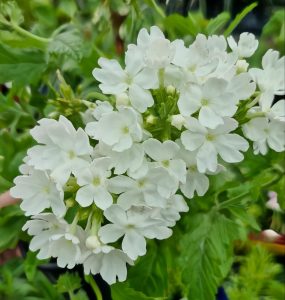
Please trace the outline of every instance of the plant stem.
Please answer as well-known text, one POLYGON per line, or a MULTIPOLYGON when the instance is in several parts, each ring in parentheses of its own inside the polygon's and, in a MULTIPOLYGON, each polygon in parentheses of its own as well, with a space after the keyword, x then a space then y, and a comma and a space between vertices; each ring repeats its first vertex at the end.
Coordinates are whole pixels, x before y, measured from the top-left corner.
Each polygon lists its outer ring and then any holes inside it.
POLYGON ((86 282, 90 284, 96 296, 96 299, 99 300, 103 300, 101 292, 97 284, 92 275, 85 275, 84 277, 86 282))
POLYGON ((51 40, 52 39, 40 37, 36 35, 35 35, 28 31, 15 24, 11 23, 10 24, 11 26, 15 31, 24 36, 32 39, 42 43, 45 44, 49 43, 51 40))

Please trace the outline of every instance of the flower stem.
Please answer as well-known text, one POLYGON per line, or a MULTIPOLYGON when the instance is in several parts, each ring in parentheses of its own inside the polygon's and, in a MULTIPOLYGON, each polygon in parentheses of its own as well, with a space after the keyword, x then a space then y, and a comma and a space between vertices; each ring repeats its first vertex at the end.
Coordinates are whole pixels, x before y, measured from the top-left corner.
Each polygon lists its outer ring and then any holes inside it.
POLYGON ((96 299, 99 300, 103 300, 101 292, 97 284, 92 275, 85 275, 84 277, 86 282, 91 286, 96 296, 96 299))
POLYGON ((26 30, 15 24, 12 23, 10 24, 13 29, 20 34, 26 37, 30 38, 39 42, 45 44, 49 43, 51 40, 52 39, 40 37, 26 30))

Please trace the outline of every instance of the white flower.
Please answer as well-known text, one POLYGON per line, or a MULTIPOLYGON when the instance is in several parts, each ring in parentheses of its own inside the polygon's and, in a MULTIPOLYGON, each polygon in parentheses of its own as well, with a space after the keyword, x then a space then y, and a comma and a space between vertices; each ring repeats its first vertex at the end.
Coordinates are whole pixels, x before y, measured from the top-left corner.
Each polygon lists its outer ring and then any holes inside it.
POLYGON ((146 205, 156 207, 164 207, 166 203, 166 199, 168 198, 176 192, 178 188, 178 183, 162 168, 158 168, 150 167, 147 173, 143 173, 142 176, 139 176, 135 179, 122 175, 114 177, 109 180, 109 190, 116 194, 121 194, 118 198, 117 203, 126 209, 130 208, 133 205, 140 206, 144 206, 146 205))
POLYGON ((274 211, 281 212, 282 210, 278 202, 278 194, 276 192, 272 191, 271 191, 267 193, 269 194, 268 195, 269 199, 268 200, 265 204, 266 207, 274 211))
POLYGON ((179 130, 181 130, 184 125, 185 121, 185 117, 184 117, 180 114, 176 114, 178 115, 172 115, 171 118, 171 125, 175 127, 179 130))
POLYGON ((86 207, 94 203, 101 209, 104 210, 112 204, 113 200, 112 195, 108 192, 107 187, 107 178, 111 176, 111 171, 109 170, 110 164, 110 158, 98 158, 94 159, 88 168, 84 168, 76 172, 77 183, 82 187, 77 191, 75 199, 82 207, 86 207))
POLYGON ((139 256, 145 255, 146 251, 146 244, 145 237, 150 238, 164 239, 169 237, 172 233, 170 229, 162 225, 160 221, 151 219, 148 213, 144 213, 131 210, 125 211, 118 205, 113 205, 104 211, 104 216, 114 224, 107 224, 100 228, 99 233, 100 239, 105 243, 116 242, 120 237, 124 236, 122 243, 122 249, 131 259, 135 260, 139 256))
POLYGON ((285 132, 285 123, 280 121, 276 120, 269 121, 266 117, 259 117, 258 118, 254 118, 247 123, 243 125, 243 131, 245 136, 249 139, 253 141, 254 153, 256 154, 260 153, 264 155, 268 152, 268 146, 277 152, 281 152, 285 150, 285 138, 284 140, 285 132))
POLYGON ((251 75, 257 84, 261 92, 261 96, 260 100, 261 106, 264 101, 271 104, 273 99, 274 95, 285 95, 285 57, 279 58, 279 52, 269 49, 265 54, 262 59, 262 65, 263 69, 253 68, 249 70, 250 75, 251 75))
POLYGON ((76 234, 74 233, 67 232, 60 234, 52 235, 50 239, 49 252, 51 257, 57 257, 57 265, 62 268, 66 268, 70 269, 74 268, 79 261, 81 257, 81 253, 80 244, 82 242, 79 238, 83 239, 84 233, 83 229, 79 226, 76 226, 76 234))
POLYGON ((104 58, 99 59, 98 63, 101 69, 95 68, 92 73, 95 78, 102 84, 98 85, 104 94, 108 94, 119 95, 127 91, 132 106, 140 112, 144 112, 149 107, 153 105, 153 99, 150 90, 158 87, 157 71, 147 68, 142 69, 142 65, 140 62, 140 57, 133 52, 125 55, 126 68, 124 71, 116 60, 111 60, 104 58))
POLYGON ((233 52, 236 52, 239 57, 240 58, 244 58, 251 57, 255 52, 258 47, 258 41, 252 33, 245 32, 240 35, 238 43, 236 43, 236 42, 232 36, 228 37, 227 39, 229 46, 233 52))
POLYGON ((130 55, 134 56, 136 52, 136 54, 145 65, 150 68, 159 69, 163 68, 169 65, 172 61, 174 57, 175 53, 175 46, 173 42, 172 43, 167 39, 165 37, 161 30, 157 26, 153 26, 150 28, 150 32, 149 34, 145 28, 141 29, 138 35, 137 41, 137 45, 128 45, 128 51, 126 52, 126 56, 130 55))
POLYGON ((166 226, 174 226, 176 222, 180 219, 180 213, 182 212, 186 212, 190 209, 189 208, 186 202, 183 197, 183 196, 176 194, 167 199, 166 204, 164 208, 160 208, 154 209, 154 214, 153 212, 152 217, 155 219, 159 219, 165 222, 166 226))
POLYGON ((113 107, 112 106, 109 102, 105 101, 100 101, 98 100, 94 103, 96 103, 96 106, 94 110, 93 111, 93 115, 96 120, 98 120, 106 113, 112 112, 113 111, 113 107))
POLYGON ((235 102, 237 105, 239 101, 242 100, 248 99, 255 91, 256 89, 256 85, 254 81, 253 83, 251 76, 247 73, 242 73, 233 77, 229 82, 227 89, 227 91, 235 95, 235 102))
POLYGON ((156 139, 150 138, 143 143, 144 149, 146 154, 150 157, 156 162, 158 162, 158 165, 163 168, 172 176, 177 180, 184 183, 186 179, 186 166, 182 159, 175 159, 175 157, 178 152, 180 147, 176 143, 172 141, 166 141, 162 143, 156 139))
POLYGON ((105 156, 110 157, 111 165, 114 169, 114 174, 122 174, 126 172, 134 172, 142 166, 144 158, 144 152, 143 147, 141 143, 134 143, 130 148, 120 152, 112 150, 112 147, 105 144, 100 141, 95 148, 95 156, 105 156))
POLYGON ((64 202, 64 196, 62 188, 57 184, 54 181, 46 172, 42 171, 35 170, 29 175, 25 175, 19 176, 14 179, 15 186, 11 188, 10 192, 13 197, 22 199, 20 207, 25 211, 27 216, 34 215, 41 213, 44 209, 52 207, 51 208, 54 214, 61 217, 65 214, 66 208, 64 202))
POLYGON ((228 118, 224 118, 224 124, 219 126, 215 129, 208 129, 204 127, 194 118, 189 118, 186 124, 187 131, 182 132, 181 136, 181 140, 185 148, 190 151, 198 150, 196 158, 199 172, 203 173, 207 170, 214 172, 217 170, 218 165, 217 158, 219 154, 224 161, 231 163, 239 162, 243 160, 243 155, 239 152, 248 150, 248 142, 240 136, 236 134, 230 134, 230 132, 237 128, 238 124, 234 119, 228 118))
POLYGON ((235 96, 227 90, 228 82, 222 79, 210 78, 203 86, 193 85, 187 90, 181 93, 178 101, 178 105, 180 113, 184 116, 190 116, 194 113, 199 110, 199 121, 202 125, 212 129, 223 123, 223 117, 227 116, 229 117, 233 116, 237 109, 235 96))
POLYGON ((39 250, 37 257, 40 259, 46 259, 51 256, 49 251, 50 243, 52 236, 55 236, 59 234, 63 234, 66 232, 67 222, 63 219, 57 218, 54 214, 48 213, 41 213, 43 214, 36 215, 32 217, 32 220, 26 222, 22 229, 23 231, 27 230, 28 234, 33 236, 31 241, 29 247, 31 251, 35 251, 39 250))
POLYGON ((89 164, 88 163, 89 156, 92 152, 92 147, 90 146, 88 136, 81 127, 76 131, 71 122, 61 115, 59 121, 48 119, 42 119, 37 123, 41 124, 30 130, 31 134, 36 141, 41 144, 33 147, 28 150, 29 164, 40 170, 51 170, 51 177, 62 184, 65 184, 71 173, 89 164))
POLYGON ((103 115, 98 122, 94 122, 88 123, 85 130, 91 137, 104 143, 110 146, 112 146, 112 150, 120 152, 125 150, 131 148, 134 142, 140 142, 143 136, 143 132, 140 124, 141 122, 137 113, 131 108, 124 107, 126 108, 119 108, 119 111, 114 111, 103 115))
POLYGON ((283 99, 279 100, 274 104, 272 106, 273 99, 270 101, 263 101, 258 108, 254 106, 250 112, 251 113, 260 112, 260 111, 265 113, 266 116, 271 120, 276 120, 280 121, 285 122, 285 100, 283 99))
POLYGON ((87 258, 83 261, 84 273, 89 275, 90 273, 95 274, 99 273, 106 282, 111 285, 115 283, 117 279, 121 282, 126 280, 127 276, 127 270, 126 263, 133 265, 133 261, 122 251, 109 246, 106 246, 101 248, 99 252, 89 252, 87 258))
POLYGON ((197 154, 197 151, 187 151, 181 143, 181 141, 177 141, 177 142, 180 146, 180 151, 179 149, 178 157, 182 158, 185 161, 187 168, 186 182, 180 185, 181 192, 188 198, 190 199, 194 197, 194 194, 196 190, 198 196, 203 196, 207 191, 209 187, 209 180, 205 173, 202 173, 198 171, 197 166, 197 162, 196 158, 197 154))

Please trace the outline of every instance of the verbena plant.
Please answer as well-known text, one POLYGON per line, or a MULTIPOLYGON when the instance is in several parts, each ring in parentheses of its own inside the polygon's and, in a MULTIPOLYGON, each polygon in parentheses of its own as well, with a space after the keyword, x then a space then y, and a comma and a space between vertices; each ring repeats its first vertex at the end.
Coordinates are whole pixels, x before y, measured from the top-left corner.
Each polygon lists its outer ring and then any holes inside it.
MULTIPOLYGON (((190 38, 186 47, 184 40, 168 40, 158 26, 140 30, 137 37, 128 46, 124 58, 124 68, 113 56, 92 44, 96 37, 88 42, 95 48, 94 52, 85 48, 77 27, 73 24, 64 25, 57 29, 46 39, 19 27, 23 19, 21 12, 13 1, 2 5, 0 20, 2 28, 1 35, 8 45, 0 47, 0 58, 2 62, 1 82, 13 81, 10 94, 19 98, 2 96, 2 107, 8 115, 3 114, 3 124, 13 115, 14 119, 1 134, 3 147, 19 146, 9 152, 17 152, 16 166, 25 154, 24 164, 20 166, 21 175, 15 178, 11 193, 15 197, 22 199, 20 207, 30 219, 23 227, 31 236, 30 249, 37 252, 38 259, 56 258, 58 266, 72 269, 77 265, 82 265, 88 281, 100 300, 100 292, 91 274, 99 274, 111 285, 112 299, 166 299, 178 295, 192 299, 214 299, 217 291, 231 269, 234 241, 245 239, 249 230, 259 230, 259 223, 248 209, 255 203, 264 206, 266 190, 276 190, 281 198, 284 193, 284 169, 283 165, 285 100, 274 103, 274 96, 284 94, 284 58, 275 50, 268 50, 262 58, 262 68, 252 67, 250 59, 258 48, 258 41, 252 34, 242 33, 236 42, 230 34, 245 14, 254 8, 255 4, 243 11, 227 28, 224 35, 205 35, 198 32, 193 18, 185 19, 178 16, 164 18, 163 13, 152 1, 148 1, 164 24, 174 24, 168 31, 175 39, 177 23, 189 24, 195 38, 190 38), (76 85, 71 87, 61 74, 65 72, 76 85), (89 72, 88 79, 79 85, 79 78, 89 72), (21 129, 35 126, 29 134, 21 129), (90 78, 91 71, 95 79, 90 78)), ((218 33, 228 20, 228 15, 223 14, 210 22, 200 30, 207 34, 218 33)), ((78 279, 66 277, 60 280, 59 292, 69 292, 71 298, 76 296, 69 280, 79 289, 78 279)), ((10 177, 1 185, 10 187, 10 177)), ((2 248, 10 244, 12 240, 7 239, 2 248)), ((132 6, 133 14, 138 10, 138 6, 132 6)), ((9 158, 5 157, 3 164, 5 168, 9 158)), ((17 234, 12 241, 17 242, 17 234)))

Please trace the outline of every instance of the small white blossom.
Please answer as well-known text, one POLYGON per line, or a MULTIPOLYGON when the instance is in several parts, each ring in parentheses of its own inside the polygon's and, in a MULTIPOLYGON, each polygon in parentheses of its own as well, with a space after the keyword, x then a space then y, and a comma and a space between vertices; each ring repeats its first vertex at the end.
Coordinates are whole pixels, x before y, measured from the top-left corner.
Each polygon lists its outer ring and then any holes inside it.
POLYGON ((268 146, 277 152, 281 152, 285 150, 285 138, 284 140, 285 132, 285 123, 280 121, 276 120, 269 121, 266 117, 259 117, 258 118, 254 118, 247 123, 243 125, 243 132, 247 138, 254 142, 253 146, 255 155, 256 154, 260 153, 264 155, 268 152, 268 146))
POLYGON ((228 82, 222 79, 210 78, 203 86, 193 85, 186 93, 182 93, 178 101, 178 105, 180 112, 183 116, 190 116, 197 111, 199 111, 199 115, 198 117, 199 121, 202 125, 212 129, 216 128, 219 125, 223 124, 223 116, 231 117, 236 112, 237 108, 235 98, 233 94, 227 90, 228 82))
POLYGON ((28 152, 29 159, 28 163, 36 169, 43 170, 51 170, 51 177, 62 184, 65 184, 71 173, 87 165, 88 165, 89 156, 92 152, 92 147, 90 146, 88 136, 81 127, 77 131, 73 126, 71 122, 61 115, 59 121, 48 119, 42 119, 37 123, 41 124, 30 131, 34 139, 42 145, 37 145, 29 149, 28 152))
POLYGON ((81 187, 76 194, 75 200, 83 207, 90 206, 93 202, 97 206, 103 210, 110 206, 113 202, 112 195, 108 191, 107 187, 108 179, 111 175, 111 171, 109 170, 110 164, 110 158, 98 158, 93 160, 89 167, 80 170, 76 172, 77 182, 81 187))
POLYGON ((236 43, 236 42, 232 36, 228 37, 227 39, 229 46, 233 52, 238 53, 236 54, 240 57, 238 58, 244 58, 251 57, 255 52, 258 47, 258 41, 252 33, 245 32, 240 35, 238 43, 236 43))
POLYGON ((243 155, 239 152, 248 150, 248 142, 240 136, 236 134, 231 134, 230 132, 237 128, 238 124, 234 119, 228 118, 224 118, 224 125, 220 125, 215 129, 208 129, 204 127, 194 118, 189 118, 186 125, 187 130, 181 133, 181 140, 185 148, 190 151, 198 150, 196 158, 199 172, 203 173, 207 170, 213 172, 217 171, 218 163, 217 159, 219 154, 223 160, 229 163, 239 162, 243 160, 243 155))
POLYGON ((147 155, 151 157, 154 161, 158 163, 159 166, 163 168, 172 176, 177 180, 184 183, 186 178, 186 166, 184 161, 180 159, 176 159, 175 157, 178 152, 180 147, 176 143, 172 141, 166 141, 162 143, 156 139, 150 138, 143 143, 144 149, 147 155))
POLYGON ((31 241, 29 247, 31 251, 35 251, 39 250, 37 257, 40 259, 46 259, 51 256, 49 251, 50 243, 52 237, 59 234, 63 234, 66 232, 67 222, 63 219, 57 218, 54 214, 48 213, 41 213, 43 214, 36 215, 32 217, 32 220, 27 221, 25 225, 23 226, 22 230, 27 230, 28 234, 33 236, 31 241))
POLYGON ((120 152, 125 150, 131 148, 134 142, 140 142, 143 136, 143 132, 140 123, 139 117, 135 111, 131 108, 119 108, 119 111, 114 111, 103 115, 98 122, 94 122, 88 123, 85 130, 92 138, 101 141, 107 145, 112 146, 112 150, 120 152))
POLYGON ((142 69, 142 64, 137 60, 140 60, 134 52, 130 54, 126 54, 125 60, 126 64, 126 70, 123 70, 119 63, 115 60, 111 60, 104 58, 99 59, 98 63, 101 69, 95 68, 92 73, 95 78, 101 83, 99 86, 103 93, 108 94, 119 95, 123 93, 128 93, 131 105, 140 112, 144 112, 149 107, 153 105, 153 99, 149 89, 158 88, 158 80, 156 71, 149 68, 142 69))
POLYGON ((264 102, 271 103, 275 95, 285 95, 285 57, 279 58, 279 53, 270 49, 265 53, 262 59, 262 65, 263 69, 253 68, 249 70, 250 75, 252 76, 254 80, 257 84, 261 92, 260 102, 262 106, 264 102))
POLYGON ((41 213, 44 209, 52 207, 51 208, 54 214, 61 217, 65 214, 66 208, 64 202, 64 196, 62 188, 57 184, 54 181, 46 172, 42 171, 35 170, 29 175, 25 175, 19 176, 14 179, 15 186, 10 189, 11 195, 16 198, 22 198, 22 203, 21 201, 20 207, 25 211, 27 216, 34 215, 41 213))
POLYGON ((145 237, 150 238, 164 239, 169 237, 172 233, 170 229, 162 225, 160 221, 156 220, 150 218, 149 214, 139 212, 130 210, 126 212, 118 205, 113 205, 104 211, 104 216, 113 224, 107 224, 100 228, 99 233, 100 238, 103 242, 108 243, 117 241, 120 237, 124 236, 122 243, 122 249, 131 259, 135 260, 139 256, 146 254, 146 244, 145 237))
POLYGON ((133 261, 121 250, 109 246, 101 247, 101 251, 97 252, 89 252, 86 259, 83 261, 84 273, 87 274, 96 274, 100 273, 103 279, 110 285, 115 283, 117 279, 121 282, 126 280, 127 276, 127 270, 126 263, 133 265, 133 261))
POLYGON ((138 35, 137 41, 137 45, 128 45, 128 51, 126 52, 126 56, 130 55, 134 56, 135 54, 139 57, 141 62, 146 66, 150 68, 156 69, 160 69, 165 67, 169 65, 172 61, 174 57, 175 53, 175 45, 173 41, 172 43, 167 39, 166 39, 164 35, 160 29, 156 26, 152 26, 150 29, 150 33, 148 33, 146 29, 141 29, 138 35))

